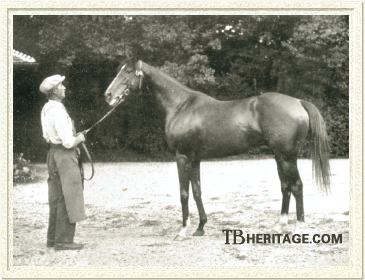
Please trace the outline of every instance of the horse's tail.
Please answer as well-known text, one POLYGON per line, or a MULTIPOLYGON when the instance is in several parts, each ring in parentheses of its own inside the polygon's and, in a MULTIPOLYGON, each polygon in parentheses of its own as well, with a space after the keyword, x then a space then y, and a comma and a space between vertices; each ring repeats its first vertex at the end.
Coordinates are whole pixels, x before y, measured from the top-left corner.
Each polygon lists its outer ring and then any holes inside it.
POLYGON ((311 146, 312 170, 313 178, 322 191, 328 192, 330 189, 330 175, 329 152, 329 145, 327 137, 326 126, 322 116, 319 111, 312 103, 301 100, 301 103, 307 112, 309 116, 310 136, 311 146))

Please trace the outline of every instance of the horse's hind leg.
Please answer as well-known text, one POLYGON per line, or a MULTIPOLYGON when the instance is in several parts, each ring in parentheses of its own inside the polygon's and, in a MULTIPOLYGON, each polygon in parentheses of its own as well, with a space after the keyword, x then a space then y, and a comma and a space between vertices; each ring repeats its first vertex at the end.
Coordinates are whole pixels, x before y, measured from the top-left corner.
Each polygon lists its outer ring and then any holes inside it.
POLYGON ((177 162, 178 172, 180 187, 180 198, 182 209, 182 227, 179 233, 175 239, 182 239, 186 237, 186 232, 189 225, 189 209, 188 205, 189 195, 189 185, 191 174, 192 169, 191 162, 185 155, 177 154, 176 158, 177 162))
POLYGON ((303 185, 299 173, 297 166, 297 159, 296 155, 294 156, 276 155, 276 160, 278 165, 279 175, 281 182, 283 199, 282 206, 282 210, 281 214, 287 214, 289 209, 289 205, 290 193, 294 195, 296 202, 296 207, 297 221, 304 222, 304 216, 303 193, 303 185))
POLYGON ((193 196, 197 206, 199 214, 199 219, 200 219, 198 228, 197 229, 193 235, 196 236, 200 236, 204 235, 204 225, 205 225, 207 221, 207 217, 204 208, 201 196, 200 172, 200 161, 194 161, 192 167, 191 179, 193 196))
POLYGON ((277 157, 275 157, 277 163, 277 167, 279 176, 281 182, 282 202, 281 212, 280 216, 279 223, 284 225, 288 223, 288 215, 290 202, 291 192, 285 176, 284 177, 283 162, 277 157))

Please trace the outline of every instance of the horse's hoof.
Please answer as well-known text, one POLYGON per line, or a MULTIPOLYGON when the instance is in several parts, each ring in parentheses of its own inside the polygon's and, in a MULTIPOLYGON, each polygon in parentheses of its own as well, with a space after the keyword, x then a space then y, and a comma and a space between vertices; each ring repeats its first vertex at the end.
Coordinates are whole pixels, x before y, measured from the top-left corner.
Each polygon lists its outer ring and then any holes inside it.
POLYGON ((298 234, 300 235, 307 232, 307 227, 305 223, 304 222, 300 222, 298 220, 292 233, 293 234, 298 234))
POLYGON ((176 235, 176 238, 175 236, 174 241, 183 241, 187 239, 187 237, 185 236, 180 235, 176 235))
POLYGON ((273 232, 276 233, 283 233, 284 228, 282 224, 278 223, 273 227, 273 232))
POLYGON ((203 231, 205 230, 201 230, 197 229, 194 233, 193 236, 203 236, 205 232, 203 231))
POLYGON ((279 222, 279 224, 283 225, 287 225, 288 223, 288 215, 281 215, 278 222, 279 222))

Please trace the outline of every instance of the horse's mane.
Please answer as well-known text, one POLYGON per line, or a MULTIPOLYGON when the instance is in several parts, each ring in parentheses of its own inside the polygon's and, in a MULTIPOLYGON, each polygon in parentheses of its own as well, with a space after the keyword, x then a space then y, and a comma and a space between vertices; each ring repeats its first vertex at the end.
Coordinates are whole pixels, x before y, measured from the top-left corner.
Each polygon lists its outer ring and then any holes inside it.
POLYGON ((192 89, 178 81, 177 79, 172 77, 161 70, 144 62, 143 63, 158 73, 164 79, 169 83, 174 86, 178 87, 190 93, 190 94, 199 95, 212 99, 216 99, 202 92, 192 89))
POLYGON ((157 68, 146 63, 144 63, 154 70, 165 79, 170 83, 174 85, 175 86, 182 88, 189 91, 194 92, 194 90, 183 84, 176 79, 167 74, 158 68, 157 68))

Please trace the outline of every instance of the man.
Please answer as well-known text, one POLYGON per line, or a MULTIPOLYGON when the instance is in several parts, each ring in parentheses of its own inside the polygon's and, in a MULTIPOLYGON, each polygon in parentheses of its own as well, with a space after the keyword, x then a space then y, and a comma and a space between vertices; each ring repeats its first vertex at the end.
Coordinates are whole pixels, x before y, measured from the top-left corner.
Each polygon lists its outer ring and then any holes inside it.
POLYGON ((57 250, 79 250, 83 248, 82 244, 74 243, 74 239, 76 223, 86 218, 84 206, 83 188, 83 184, 78 162, 77 146, 85 140, 83 132, 75 135, 72 121, 67 112, 62 102, 65 97, 65 87, 62 83, 66 77, 59 75, 54 75, 44 79, 39 88, 42 93, 46 95, 48 101, 44 106, 41 113, 41 120, 43 137, 49 144, 49 149, 47 157, 47 163, 49 176, 48 180, 49 222, 47 236, 47 247, 53 247, 57 250))

